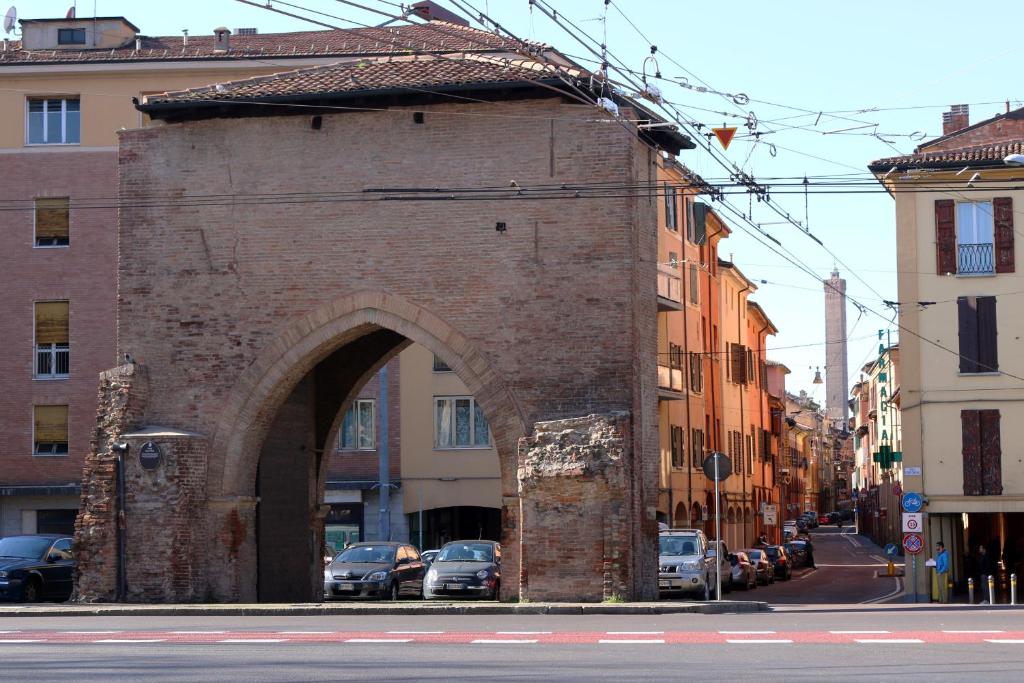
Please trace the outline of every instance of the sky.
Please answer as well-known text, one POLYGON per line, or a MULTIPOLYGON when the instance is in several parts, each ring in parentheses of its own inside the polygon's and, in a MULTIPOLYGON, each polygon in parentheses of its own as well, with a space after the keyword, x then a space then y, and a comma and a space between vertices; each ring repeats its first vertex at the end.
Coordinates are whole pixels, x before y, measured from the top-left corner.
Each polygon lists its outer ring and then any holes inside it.
MULTIPOLYGON (((820 184, 824 175, 849 174, 862 180, 874 159, 912 152, 918 141, 941 136, 941 114, 952 104, 969 103, 972 123, 1022 105, 1021 73, 1024 40, 996 27, 1024 26, 1024 3, 987 0, 970 3, 937 0, 921 3, 863 0, 850 2, 733 0, 723 6, 687 0, 613 0, 605 15, 604 0, 545 0, 600 43, 606 30, 608 52, 634 70, 642 71, 652 43, 662 80, 653 81, 688 120, 709 126, 738 125, 741 129, 724 156, 757 180, 788 177, 820 184), (701 92, 679 85, 678 76, 715 92, 701 92), (759 138, 744 135, 752 112, 759 138), (728 96, 749 96, 750 102, 740 107, 728 96)), ((811 193, 806 199, 800 187, 788 195, 778 186, 771 199, 824 243, 823 247, 770 210, 746 194, 728 197, 797 259, 813 268, 816 278, 776 255, 739 229, 722 244, 720 256, 731 260, 759 286, 755 296, 781 332, 769 342, 769 357, 790 367, 787 389, 825 400, 824 386, 811 383, 817 367, 825 368, 823 280, 835 266, 847 281, 848 295, 867 308, 862 315, 852 302, 848 305, 849 378, 856 381, 860 367, 877 354, 879 329, 889 329, 898 338, 893 312, 882 300, 896 300, 894 200, 878 186, 865 184, 866 193, 811 193)), ((179 0, 175 3, 132 0, 80 0, 77 16, 124 15, 148 35, 207 34, 215 27, 257 27, 261 33, 317 29, 315 25, 231 0, 179 0)), ((517 36, 545 42, 572 56, 592 58, 592 54, 525 0, 467 0, 517 36)), ((363 24, 379 25, 388 18, 352 7, 341 0, 288 0, 269 3, 285 11, 303 13, 296 6, 363 24)), ((681 153, 679 161, 709 180, 724 179, 729 172, 701 149, 681 153)), ((17 3, 20 18, 63 16, 74 0, 28 0, 17 3)), ((390 12, 400 3, 382 0, 357 0, 359 4, 390 12)), ((307 15, 344 28, 354 24, 306 11, 307 15)), ((449 0, 438 3, 462 14, 449 0)))

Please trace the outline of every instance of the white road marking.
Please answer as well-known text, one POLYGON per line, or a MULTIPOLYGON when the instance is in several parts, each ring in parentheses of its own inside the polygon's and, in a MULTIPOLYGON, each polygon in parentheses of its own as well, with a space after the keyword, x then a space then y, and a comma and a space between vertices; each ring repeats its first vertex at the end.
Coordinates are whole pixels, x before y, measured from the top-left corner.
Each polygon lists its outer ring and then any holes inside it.
POLYGON ((1024 644, 1024 639, 986 639, 986 642, 997 644, 1024 644))
POLYGON ((597 642, 601 644, 664 644, 666 640, 660 639, 601 639, 597 642))
POLYGON ((166 639, 97 639, 89 642, 96 643, 152 643, 165 642, 166 639))
POLYGON ((881 638, 877 639, 855 639, 855 642, 862 644, 923 644, 924 641, 919 639, 898 639, 900 638, 884 639, 881 638))
POLYGON ((496 634, 499 635, 532 635, 551 634, 551 631, 497 631, 496 634))
POLYGON ((388 638, 351 638, 343 641, 347 643, 405 643, 412 642, 412 639, 388 638))
POLYGON ((60 631, 59 633, 65 634, 80 635, 105 635, 118 634, 123 633, 123 631, 115 630, 104 630, 100 631, 60 631))
POLYGON ((278 631, 274 633, 281 635, 291 635, 295 634, 304 635, 310 634, 323 635, 336 633, 333 631, 278 631))
POLYGON ((22 631, 18 630, 0 630, 0 634, 10 634, 19 633, 22 631))
POLYGON ((957 634, 992 634, 1003 633, 1006 631, 1000 630, 943 630, 942 633, 957 634))
POLYGON ((764 634, 773 634, 777 631, 761 630, 721 630, 717 633, 722 634, 736 635, 749 634, 757 635, 764 634))
POLYGON ((534 644, 538 642, 537 640, 533 639, 477 639, 470 642, 474 644, 534 644))
POLYGON ((414 635, 429 634, 444 634, 444 631, 388 631, 387 634, 398 635, 403 635, 410 634, 414 635))
POLYGON ((834 630, 828 632, 831 634, 888 634, 892 632, 886 630, 834 630))
POLYGON ((215 642, 222 643, 276 643, 287 642, 287 639, 273 639, 251 638, 231 638, 227 639, 222 639, 215 642))
POLYGON ((605 633, 608 635, 659 635, 664 634, 664 631, 610 631, 605 633))
POLYGON ((790 639, 727 639, 726 642, 730 644, 748 643, 759 644, 790 644, 794 641, 790 639))
POLYGON ((903 589, 900 578, 894 576, 895 586, 893 591, 882 596, 881 596, 860 602, 859 604, 874 604, 883 602, 901 593, 903 589))
POLYGON ((0 643, 33 643, 46 642, 45 640, 39 639, 0 639, 0 643))

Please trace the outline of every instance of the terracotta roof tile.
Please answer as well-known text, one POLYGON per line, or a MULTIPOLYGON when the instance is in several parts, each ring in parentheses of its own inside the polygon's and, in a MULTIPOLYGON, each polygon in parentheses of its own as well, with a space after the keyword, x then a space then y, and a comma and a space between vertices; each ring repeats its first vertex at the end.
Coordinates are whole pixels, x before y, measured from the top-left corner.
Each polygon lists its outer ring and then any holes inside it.
POLYGON ((168 93, 152 95, 145 98, 143 106, 217 100, 230 101, 409 88, 427 89, 462 84, 499 83, 558 78, 558 72, 553 68, 529 60, 510 62, 478 55, 439 57, 427 56, 388 58, 343 62, 168 93))
POLYGON ((962 164, 972 164, 999 165, 1007 155, 1024 153, 1024 139, 931 152, 924 152, 879 159, 868 165, 871 170, 887 170, 893 167, 901 168, 906 166, 927 167, 935 167, 956 166, 962 164))
POLYGON ((31 64, 99 62, 179 61, 196 60, 235 60, 259 58, 272 58, 406 54, 412 51, 440 53, 455 52, 513 52, 522 47, 519 43, 489 32, 459 25, 436 21, 431 23, 394 27, 368 28, 245 35, 231 35, 229 52, 214 52, 214 36, 190 36, 186 47, 182 36, 148 37, 140 36, 141 50, 135 50, 134 42, 121 48, 92 50, 63 49, 47 50, 23 50, 20 41, 13 41, 6 52, 0 51, 0 67, 31 64))

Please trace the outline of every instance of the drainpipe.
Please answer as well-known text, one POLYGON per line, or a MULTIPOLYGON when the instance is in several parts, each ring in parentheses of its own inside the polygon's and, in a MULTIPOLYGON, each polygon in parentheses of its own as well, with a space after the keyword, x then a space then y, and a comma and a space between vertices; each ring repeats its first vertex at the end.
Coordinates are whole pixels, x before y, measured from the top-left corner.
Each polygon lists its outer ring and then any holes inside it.
POLYGON ((116 597, 116 602, 125 602, 127 590, 126 569, 126 553, 125 496, 126 492, 125 473, 125 459, 130 446, 127 442, 116 442, 110 446, 116 454, 115 466, 116 474, 116 498, 115 509, 116 531, 117 574, 116 597))
MULTIPOLYGON (((681 289, 683 312, 684 334, 684 348, 686 352, 687 365, 683 370, 686 375, 687 390, 685 395, 686 415, 686 434, 683 442, 691 444, 691 461, 687 470, 687 523, 689 527, 689 521, 692 510, 693 494, 692 483, 694 464, 692 460, 692 433, 690 407, 691 409, 690 399, 692 375, 690 371, 692 360, 689 349, 688 336, 687 306, 689 293, 687 289, 688 282, 685 271, 687 267, 693 267, 685 257, 685 250, 683 251, 683 268, 684 272, 681 276, 682 285, 681 289)), ((672 488, 670 483, 670 505, 672 501, 672 488)), ((669 514, 674 516, 674 510, 669 514)), ((685 451, 683 455, 685 460, 685 451)))
MULTIPOLYGON (((764 455, 763 448, 767 444, 763 443, 764 425, 764 414, 765 396, 767 389, 763 386, 759 388, 758 408, 759 412, 759 429, 758 438, 762 439, 762 455, 764 455)), ((758 333, 759 352, 757 361, 758 365, 757 369, 760 377, 761 362, 760 353, 764 350, 766 360, 766 336, 763 335, 769 326, 765 325, 758 333)), ((766 466, 767 458, 761 457, 762 481, 763 488, 771 491, 774 487, 768 487, 766 477, 766 466)), ((765 533, 763 521, 762 516, 762 533, 765 533)), ((767 378, 762 376, 762 380, 766 382, 767 378)), ((772 503, 770 500, 765 503, 772 503)))
POLYGON ((390 518, 390 480, 388 443, 389 439, 388 402, 388 377, 387 366, 386 362, 379 372, 380 380, 379 402, 381 406, 380 415, 380 429, 381 437, 378 444, 379 466, 379 536, 382 541, 391 541, 390 518))
MULTIPOLYGON (((740 385, 740 434, 744 436, 746 431, 744 405, 745 403, 745 391, 744 387, 749 384, 749 378, 746 378, 746 358, 742 359, 744 366, 744 377, 748 380, 746 385, 740 385)), ((737 292, 737 327, 738 339, 745 339, 742 327, 742 294, 751 289, 749 284, 737 292)), ((747 468, 743 468, 743 475, 741 481, 741 501, 747 496, 746 483, 748 474, 747 468)), ((747 531, 746 516, 744 515, 743 545, 747 546, 747 531)), ((740 451, 739 456, 742 460, 745 456, 743 447, 745 440, 745 435, 739 443, 740 447, 740 451)))

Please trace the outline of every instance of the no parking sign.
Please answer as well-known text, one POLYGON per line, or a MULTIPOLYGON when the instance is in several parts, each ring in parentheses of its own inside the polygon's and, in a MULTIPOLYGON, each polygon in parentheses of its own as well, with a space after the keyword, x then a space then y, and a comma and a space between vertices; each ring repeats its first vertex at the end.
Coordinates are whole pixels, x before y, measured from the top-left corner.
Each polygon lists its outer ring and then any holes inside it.
POLYGON ((924 546, 921 534, 915 533, 905 533, 903 539, 903 546, 907 553, 915 555, 921 552, 924 546))

